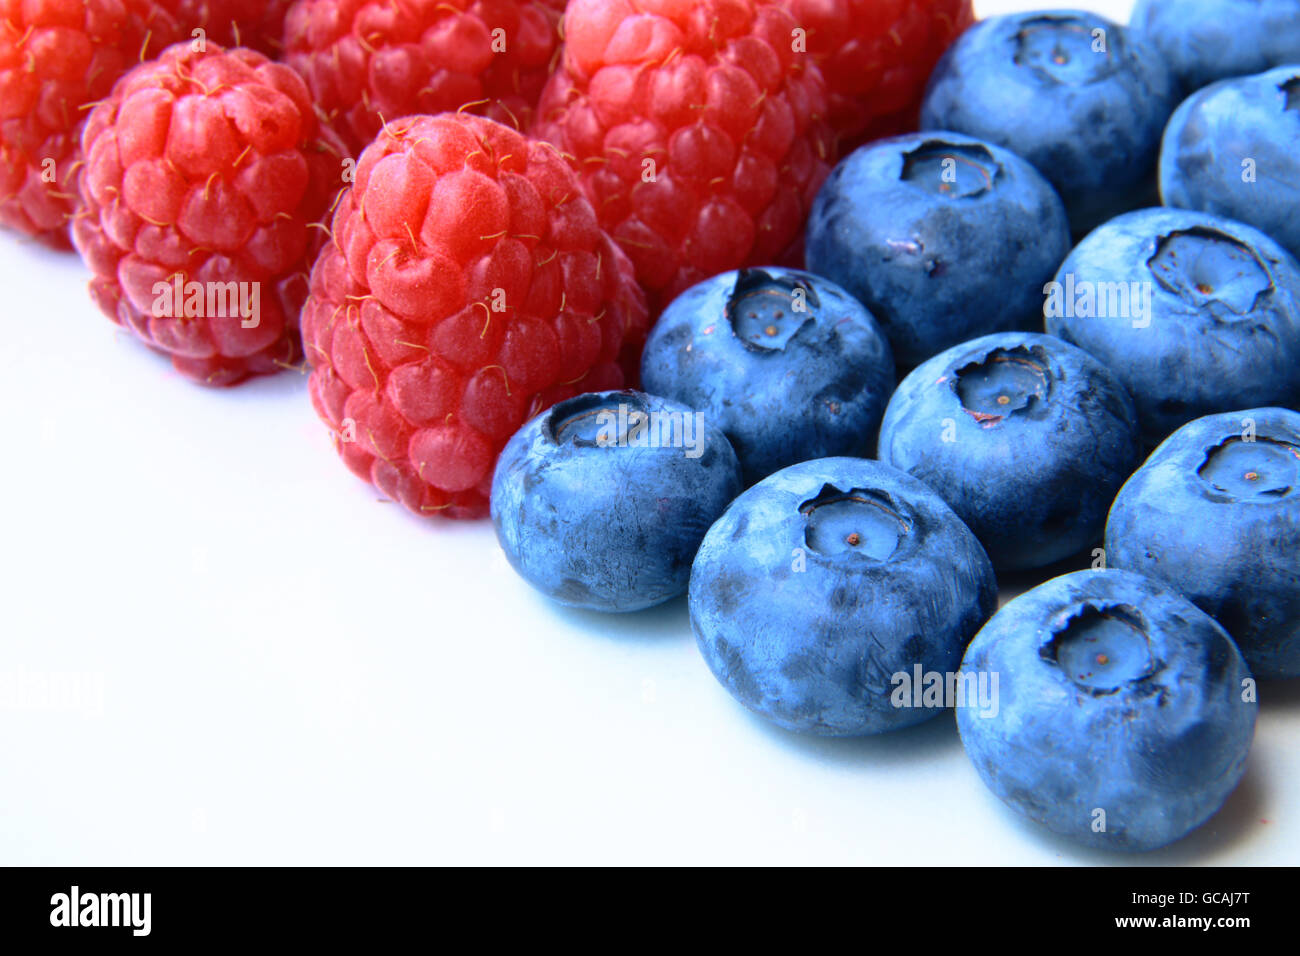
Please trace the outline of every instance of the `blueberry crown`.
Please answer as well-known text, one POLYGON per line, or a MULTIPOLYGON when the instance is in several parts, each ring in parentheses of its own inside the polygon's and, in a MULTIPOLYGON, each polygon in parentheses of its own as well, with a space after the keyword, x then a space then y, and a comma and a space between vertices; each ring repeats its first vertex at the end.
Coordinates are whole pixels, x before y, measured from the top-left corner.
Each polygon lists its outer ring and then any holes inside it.
POLYGON ((1074 686, 1093 696, 1104 696, 1145 681, 1163 667, 1150 646, 1146 621, 1138 609, 1129 604, 1088 602, 1076 606, 1058 617, 1039 649, 1040 660, 1057 667, 1074 686))
POLYGON ((798 275, 776 276, 762 269, 750 268, 739 272, 733 289, 726 303, 726 314, 734 335, 750 350, 762 353, 778 352, 784 349, 789 342, 812 318, 813 314, 820 306, 820 298, 810 281, 798 275))

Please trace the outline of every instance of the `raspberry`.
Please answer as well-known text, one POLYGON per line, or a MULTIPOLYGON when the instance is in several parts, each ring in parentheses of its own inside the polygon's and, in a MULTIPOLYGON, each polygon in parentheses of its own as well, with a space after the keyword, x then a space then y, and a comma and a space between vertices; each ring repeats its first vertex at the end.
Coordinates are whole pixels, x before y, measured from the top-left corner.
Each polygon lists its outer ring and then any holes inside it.
POLYGON ((84 166, 79 176, 80 202, 73 225, 74 242, 94 274, 91 293, 105 314, 172 359, 178 372, 205 385, 231 385, 251 375, 276 372, 299 357, 297 317, 306 294, 309 259, 324 243, 324 228, 313 230, 341 184, 343 148, 336 135, 318 123, 305 85, 294 71, 246 48, 224 51, 211 42, 201 54, 184 42, 166 49, 158 60, 135 66, 91 114, 83 131, 84 166))
POLYGON ((821 117, 827 107, 823 79, 810 57, 793 52, 796 23, 784 6, 767 0, 574 0, 566 10, 564 62, 544 91, 536 131, 578 161, 584 186, 605 227, 630 256, 656 311, 682 290, 717 273, 744 266, 786 261, 801 235, 806 214, 832 160, 832 134, 821 117))
POLYGON ((356 154, 375 138, 383 122, 409 115, 455 111, 465 107, 519 129, 525 129, 546 79, 559 41, 558 26, 565 0, 298 0, 289 11, 285 26, 286 62, 303 73, 316 99, 356 154))
POLYGON ((350 469, 417 514, 472 518, 486 514, 494 462, 502 447, 522 423, 542 409, 579 393, 620 387, 626 379, 618 363, 620 349, 643 340, 648 319, 631 264, 602 230, 568 163, 551 145, 532 140, 492 120, 464 114, 410 117, 388 124, 359 159, 354 186, 341 196, 333 221, 333 238, 315 264, 303 321, 313 403, 338 440, 339 452, 350 469))
POLYGON ((829 119, 840 139, 840 153, 845 154, 868 141, 916 129, 920 102, 928 77, 941 55, 974 19, 971 0, 787 0, 789 8, 806 31, 807 49, 821 68, 829 91, 829 119))
POLYGON ((177 23, 147 0, 0 0, 0 224, 59 248, 68 248, 67 224, 75 204, 73 180, 78 148, 78 130, 86 115, 85 105, 107 96, 115 81, 131 66, 181 37, 177 23))
POLYGON ((168 9, 182 25, 187 36, 196 28, 202 28, 206 33, 206 39, 224 47, 237 46, 249 47, 270 56, 276 56, 283 48, 283 27, 285 16, 293 0, 155 0, 162 6, 168 9))

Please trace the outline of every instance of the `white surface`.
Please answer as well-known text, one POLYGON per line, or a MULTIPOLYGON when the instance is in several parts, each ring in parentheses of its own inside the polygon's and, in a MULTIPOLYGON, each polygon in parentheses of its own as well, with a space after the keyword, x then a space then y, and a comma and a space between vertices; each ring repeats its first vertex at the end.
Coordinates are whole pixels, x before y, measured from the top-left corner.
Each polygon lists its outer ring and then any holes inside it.
MULTIPOLYGON (((307 401, 304 377, 292 374, 221 392, 192 387, 98 314, 87 298, 79 262, 5 237, 0 242, 3 334, 0 338, 0 408, 4 413, 0 571, 0 862, 45 864, 541 862, 672 863, 1027 863, 1128 862, 1075 850, 1022 824, 985 791, 964 756, 950 716, 887 738, 852 741, 804 739, 768 728, 731 701, 698 658, 683 604, 621 619, 558 610, 530 591, 501 558, 488 524, 421 523, 378 497, 341 467, 307 401), (49 702, 14 692, 14 681, 83 674, 80 698, 49 702)), ((1295 863, 1300 842, 1300 688, 1268 688, 1246 782, 1211 826, 1173 849, 1133 861, 1295 863)))

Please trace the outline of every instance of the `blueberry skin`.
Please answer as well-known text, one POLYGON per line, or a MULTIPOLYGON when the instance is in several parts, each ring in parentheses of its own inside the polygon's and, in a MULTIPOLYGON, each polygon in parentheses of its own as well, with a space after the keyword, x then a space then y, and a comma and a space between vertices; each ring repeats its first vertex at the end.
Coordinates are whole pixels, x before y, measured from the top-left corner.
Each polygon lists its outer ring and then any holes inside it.
POLYGON ((859 148, 835 167, 814 202, 807 227, 806 250, 809 269, 834 280, 860 299, 883 324, 900 367, 910 368, 946 348, 980 334, 1038 326, 1042 320, 1040 291, 1070 250, 1070 231, 1063 204, 1048 182, 1028 163, 1003 148, 960 134, 942 132, 898 137, 859 148), (942 189, 940 156, 946 153, 978 178, 942 189))
POLYGON ((1200 418, 1175 432, 1126 483, 1111 508, 1106 531, 1106 553, 1110 565, 1139 572, 1168 583, 1213 617, 1232 635, 1254 673, 1261 678, 1300 677, 1300 498, 1300 413, 1278 408, 1260 408, 1200 418), (1241 441, 1253 422, 1255 443, 1241 441))
POLYGON ((1142 37, 1159 50, 1178 78, 1182 89, 1189 93, 1221 79, 1258 73, 1283 64, 1300 62, 1300 0, 1138 0, 1130 21, 1130 31, 1142 37))
POLYGON ((709 531, 695 560, 688 597, 692 624, 701 651, 716 677, 742 704, 788 730, 838 736, 880 733, 922 722, 940 712, 938 708, 893 706, 893 675, 921 666, 925 672, 951 673, 957 668, 966 644, 996 606, 996 584, 990 562, 974 536, 933 491, 919 481, 878 462, 851 458, 832 458, 797 464, 774 474, 742 494, 709 531), (855 529, 859 520, 866 521, 862 544, 854 548, 834 530, 855 529), (896 551, 887 548, 896 535, 896 551))
MULTIPOLYGON (((1163 202, 1168 206, 1199 210, 1244 222, 1271 236, 1295 256, 1300 256, 1300 221, 1294 213, 1300 202, 1300 156, 1296 155, 1300 137, 1300 66, 1293 65, 1257 75, 1221 81, 1194 94, 1176 110, 1165 131, 1160 162, 1160 185, 1163 202), (1254 182, 1242 179, 1253 169, 1254 182)), ((1300 25, 1295 25, 1292 33, 1300 42, 1300 25)))
POLYGON ((1278 244, 1249 226, 1203 213, 1173 209, 1148 209, 1126 214, 1097 229, 1075 248, 1056 276, 1061 287, 1102 289, 1101 283, 1136 283, 1151 296, 1150 312, 1146 316, 1054 314, 1063 310, 1048 296, 1046 330, 1090 352, 1114 372, 1135 400, 1147 445, 1153 447, 1175 429, 1197 417, 1238 408, 1292 404, 1300 398, 1300 379, 1295 370, 1300 361, 1300 265, 1278 244), (1191 255, 1178 256, 1178 243, 1191 245, 1191 255))
POLYGON ((979 538, 998 571, 1042 567, 1075 554, 1101 540, 1107 512, 1116 492, 1140 462, 1141 437, 1133 402, 1114 375, 1089 354, 1052 336, 1014 332, 989 335, 950 349, 920 366, 905 379, 888 405, 880 438, 879 459, 927 483, 937 491, 979 538))
POLYGON ((957 722, 965 749, 985 784, 1010 807, 1055 832, 1087 846, 1128 851, 1154 850, 1182 837, 1214 815, 1240 780, 1253 736, 1258 705, 1243 698, 1243 682, 1251 675, 1233 641, 1214 620, 1165 585, 1124 570, 1078 572, 1055 578, 1007 603, 972 641, 962 666, 963 682, 997 677, 997 713, 968 704, 957 708, 957 722), (1135 659, 1116 658, 1111 666, 1132 669, 1112 680, 1089 673, 1080 681, 1057 660, 1069 663, 1072 649, 1090 650, 1075 629, 1099 619, 1129 634, 1124 622, 1136 623, 1135 659), (1094 831, 1097 809, 1105 811, 1104 832, 1094 831))
POLYGON ((709 527, 741 490, 739 464, 726 438, 706 422, 687 447, 601 446, 601 435, 570 435, 568 422, 581 423, 621 405, 647 413, 691 415, 693 411, 675 402, 630 390, 581 395, 561 403, 528 421, 503 450, 495 470, 491 495, 491 513, 499 542, 514 569, 539 591, 567 606, 614 612, 637 611, 685 594, 695 552, 709 527))
POLYGON ((641 371, 644 388, 699 410, 728 437, 740 460, 745 483, 750 484, 790 464, 814 458, 868 452, 895 381, 893 359, 889 345, 872 315, 846 291, 826 279, 799 270, 773 267, 725 273, 689 288, 670 304, 652 330, 643 353, 641 371), (772 320, 782 331, 768 347, 762 325, 779 311, 785 318, 772 320), (744 335, 748 315, 758 316, 757 337, 744 335), (800 289, 806 312, 791 309, 800 289))
POLYGON ((1022 155, 1052 183, 1064 200, 1074 232, 1082 233, 1115 214, 1145 204, 1151 196, 1161 133, 1177 101, 1175 78, 1158 53, 1123 27, 1099 15, 1079 10, 1056 10, 993 16, 974 25, 955 42, 934 69, 923 101, 921 119, 922 130, 955 130, 993 142, 1022 155), (1106 52, 1093 52, 1093 30, 1105 30, 1106 52), (1054 62, 1059 39, 1068 58, 1062 63, 1054 62))

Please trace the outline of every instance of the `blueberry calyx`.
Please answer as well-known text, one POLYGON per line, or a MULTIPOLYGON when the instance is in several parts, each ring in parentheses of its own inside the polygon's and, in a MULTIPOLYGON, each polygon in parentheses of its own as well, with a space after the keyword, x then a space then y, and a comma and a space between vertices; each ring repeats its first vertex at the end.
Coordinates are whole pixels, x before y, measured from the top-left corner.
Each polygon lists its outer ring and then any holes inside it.
POLYGON ((1216 317, 1225 318, 1249 315, 1256 309, 1262 297, 1272 292, 1274 286, 1270 272, 1251 247, 1227 233, 1208 227, 1194 227, 1184 230, 1176 230, 1158 239, 1155 253, 1147 262, 1147 266, 1159 284, 1196 309, 1208 308, 1216 317), (1216 310, 1215 302, 1224 307, 1216 310), (1233 314, 1225 317, 1224 309, 1233 314))
POLYGON ((998 348, 956 370, 952 386, 965 412, 986 428, 995 426, 1012 414, 1026 414, 1048 400, 1051 389, 1051 380, 1047 370, 1047 356, 1040 347, 1017 346, 1011 349, 998 348))
POLYGON ((1300 74, 1291 78, 1279 86, 1279 91, 1283 94, 1284 102, 1284 111, 1291 111, 1300 112, 1300 74))
POLYGON ((617 401, 611 401, 611 395, 598 393, 584 394, 559 403, 552 408, 543 424, 543 433, 555 444, 571 443, 580 447, 612 447, 621 443, 631 429, 644 428, 649 419, 649 412, 642 398, 634 391, 627 390, 613 394, 617 401))
POLYGON ((900 180, 911 183, 936 196, 953 199, 976 197, 992 191, 996 179, 1002 172, 1002 167, 985 146, 971 144, 955 144, 936 139, 925 141, 915 149, 904 154, 900 180))
POLYGON ((1118 35, 1112 36, 1099 24, 1091 24, 1079 17, 1047 15, 1026 20, 1015 36, 1016 50, 1013 59, 1016 65, 1029 68, 1042 80, 1061 85, 1083 86, 1098 82, 1116 71, 1117 63, 1109 45, 1122 42, 1118 35))
POLYGON ((852 555, 878 562, 887 561, 895 555, 913 529, 913 520, 902 513, 890 495, 858 487, 845 491, 826 483, 817 497, 802 503, 797 510, 806 517, 805 542, 810 551, 826 556, 852 555))
POLYGON ((1234 501, 1249 499, 1264 501, 1281 499, 1293 494, 1300 485, 1300 448, 1288 442, 1260 437, 1252 441, 1233 436, 1211 448, 1197 471, 1198 476, 1221 500, 1234 501))
POLYGON ((1106 696, 1134 684, 1141 683, 1163 668, 1150 647, 1147 625, 1141 613, 1131 605, 1087 601, 1058 616, 1049 636, 1039 647, 1039 659, 1059 668, 1066 678, 1079 689, 1093 696, 1106 696))
POLYGON ((761 268, 741 269, 726 305, 726 313, 734 334, 747 348, 761 353, 782 351, 790 341, 812 318, 812 310, 820 306, 819 297, 810 283, 797 276, 776 277, 761 268))

